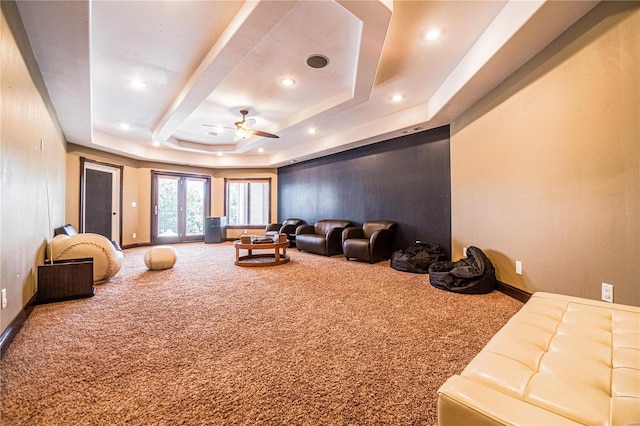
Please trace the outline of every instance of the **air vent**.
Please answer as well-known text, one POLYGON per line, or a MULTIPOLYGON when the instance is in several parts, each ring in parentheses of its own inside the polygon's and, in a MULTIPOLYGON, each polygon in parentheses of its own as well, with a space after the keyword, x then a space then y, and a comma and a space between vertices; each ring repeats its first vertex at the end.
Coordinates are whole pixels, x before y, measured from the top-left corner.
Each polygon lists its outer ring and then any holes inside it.
POLYGON ((308 58, 306 62, 309 67, 317 69, 323 68, 327 66, 329 62, 328 58, 322 55, 313 55, 309 57, 308 58))

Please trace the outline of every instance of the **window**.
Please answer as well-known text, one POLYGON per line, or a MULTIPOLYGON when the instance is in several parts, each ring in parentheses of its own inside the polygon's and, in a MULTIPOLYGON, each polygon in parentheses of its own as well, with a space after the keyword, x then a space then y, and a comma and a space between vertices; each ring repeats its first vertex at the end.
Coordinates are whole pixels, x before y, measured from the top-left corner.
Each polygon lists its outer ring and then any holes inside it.
POLYGON ((226 214, 229 226, 266 226, 270 221, 270 193, 271 179, 225 179, 225 186, 226 214))

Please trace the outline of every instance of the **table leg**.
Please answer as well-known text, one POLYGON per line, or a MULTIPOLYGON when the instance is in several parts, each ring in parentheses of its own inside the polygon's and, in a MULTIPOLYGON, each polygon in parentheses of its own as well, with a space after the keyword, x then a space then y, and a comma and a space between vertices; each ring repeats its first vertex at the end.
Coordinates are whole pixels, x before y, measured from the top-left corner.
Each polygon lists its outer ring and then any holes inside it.
POLYGON ((275 262, 278 263, 280 262, 280 251, 278 247, 276 247, 275 250, 275 262))

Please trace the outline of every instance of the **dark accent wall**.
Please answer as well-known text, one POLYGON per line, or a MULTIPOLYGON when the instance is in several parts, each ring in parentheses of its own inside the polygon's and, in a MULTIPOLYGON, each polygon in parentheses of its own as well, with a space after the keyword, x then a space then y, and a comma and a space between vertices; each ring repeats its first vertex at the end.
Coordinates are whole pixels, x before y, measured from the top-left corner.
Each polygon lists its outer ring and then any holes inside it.
POLYGON ((395 248, 405 248, 418 240, 434 242, 443 246, 450 257, 451 251, 450 152, 450 138, 449 125, 431 130, 412 134, 298 164, 278 168, 278 218, 280 222, 287 218, 300 218, 312 224, 321 219, 347 219, 360 225, 367 220, 384 219, 397 222, 398 228, 394 244, 395 248))

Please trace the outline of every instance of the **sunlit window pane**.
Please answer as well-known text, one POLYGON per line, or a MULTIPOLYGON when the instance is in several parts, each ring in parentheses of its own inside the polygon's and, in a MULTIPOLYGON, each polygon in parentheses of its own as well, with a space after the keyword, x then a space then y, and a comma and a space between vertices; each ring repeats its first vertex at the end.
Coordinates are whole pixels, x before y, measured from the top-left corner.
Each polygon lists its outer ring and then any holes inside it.
POLYGON ((158 223, 157 236, 177 236, 178 210, 178 186, 179 180, 176 178, 158 178, 158 223))
POLYGON ((269 222, 270 200, 269 201, 270 185, 270 181, 229 181, 227 184, 227 216, 229 225, 236 225, 240 226, 245 225, 264 226, 269 222))
POLYGON ((186 205, 186 231, 187 235, 199 234, 203 234, 204 214, 204 200, 205 182, 202 180, 188 179, 187 182, 186 205))

